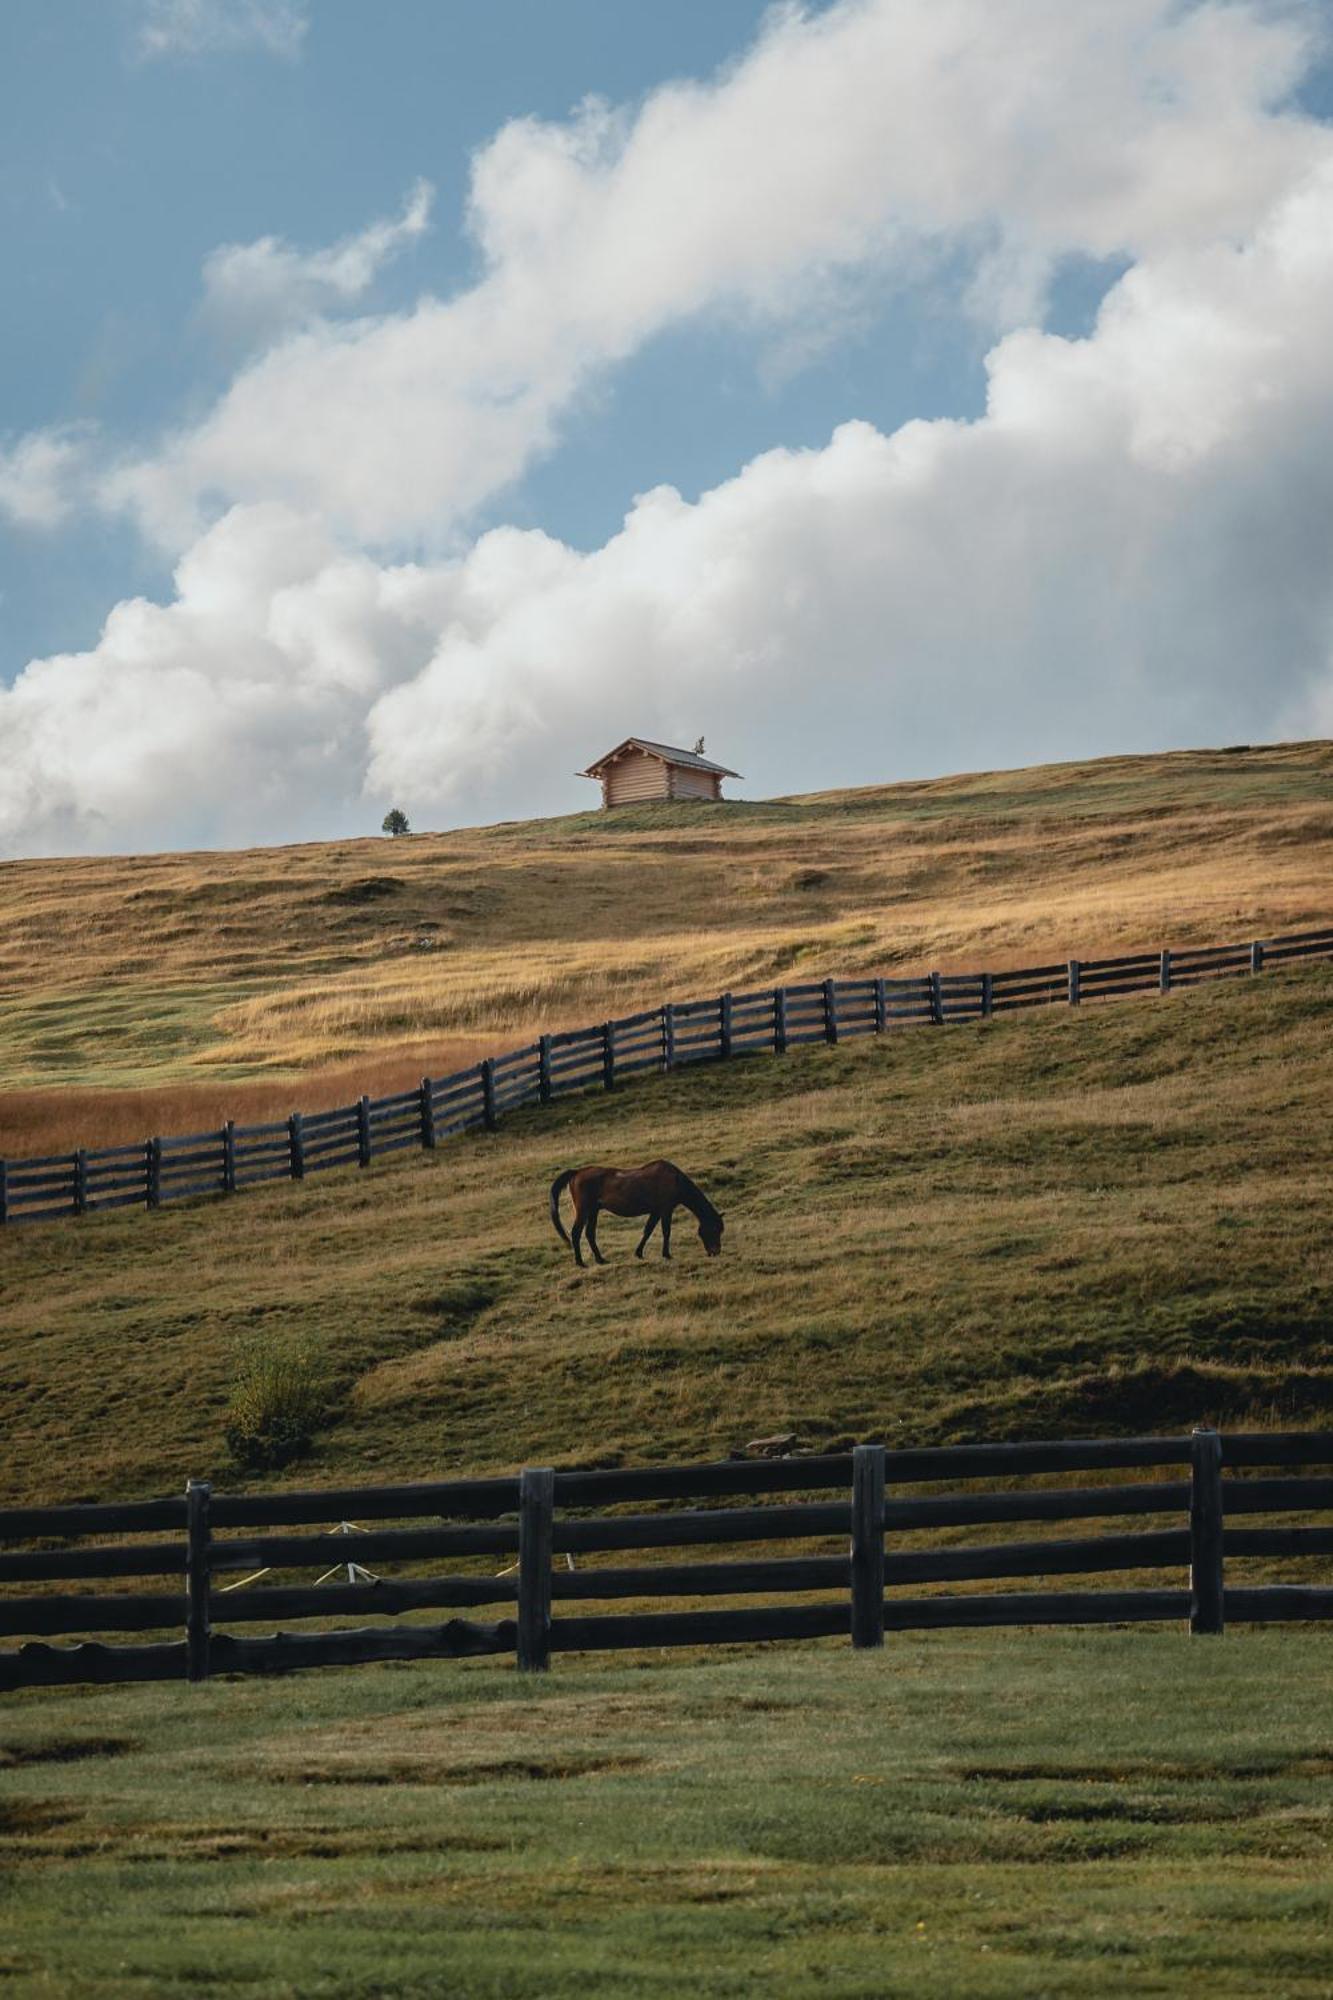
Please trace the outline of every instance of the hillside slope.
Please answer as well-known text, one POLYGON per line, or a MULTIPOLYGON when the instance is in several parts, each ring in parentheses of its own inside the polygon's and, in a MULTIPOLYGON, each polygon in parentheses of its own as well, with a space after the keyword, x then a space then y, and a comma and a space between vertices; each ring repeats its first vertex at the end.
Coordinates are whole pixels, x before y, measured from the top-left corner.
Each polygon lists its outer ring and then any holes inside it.
POLYGON ((361 1089, 391 1090, 549 1029, 694 994, 839 973, 995 965, 1292 930, 1328 920, 1333 869, 1333 743, 1122 758, 769 802, 647 807, 399 840, 361 840, 253 852, 14 863, 0 867, 0 1154, 119 1140, 344 1101, 361 1089))
POLYGON ((224 1202, 13 1231, 0 1238, 0 1397, 6 1410, 5 1496, 171 1491, 190 1473, 229 1481, 220 1429, 237 1354, 246 1340, 306 1336, 327 1359, 337 1385, 331 1423, 298 1480, 423 1477, 532 1462, 709 1457, 770 1431, 795 1431, 805 1447, 872 1435, 917 1441, 1170 1427, 1197 1421, 1328 1421, 1333 1404, 1333 968, 1317 966, 1145 1000, 1047 1011, 697 1069, 517 1115, 496 1133, 224 1202), (727 1213, 726 1250, 710 1263, 683 1222, 673 1263, 633 1261, 631 1224, 604 1224, 608 1267, 577 1273, 545 1217, 546 1186, 559 1168, 594 1159, 631 1162, 663 1154, 685 1164, 727 1213))

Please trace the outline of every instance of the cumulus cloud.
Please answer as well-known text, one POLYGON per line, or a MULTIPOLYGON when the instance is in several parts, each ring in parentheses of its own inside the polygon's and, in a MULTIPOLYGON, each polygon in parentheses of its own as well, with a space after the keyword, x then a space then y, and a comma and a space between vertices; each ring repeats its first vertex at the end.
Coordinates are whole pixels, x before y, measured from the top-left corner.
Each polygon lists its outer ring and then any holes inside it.
POLYGON ((538 532, 497 529, 450 563, 386 566, 345 551, 316 517, 272 504, 234 508, 180 563, 173 605, 120 605, 94 651, 34 665, 0 701, 0 838, 10 844, 152 844, 154 838, 252 838, 375 824, 387 801, 426 821, 564 809, 580 796, 568 774, 630 730, 688 742, 700 729, 760 792, 1107 749, 1296 733, 1333 712, 1333 159, 1302 178, 1245 237, 1145 257, 1113 287, 1086 339, 1015 330, 992 349, 986 414, 974 422, 912 422, 891 435, 852 422, 820 450, 767 452, 694 504, 667 487, 643 495, 606 546, 581 554, 538 532))
POLYGON ((1304 12, 1213 0, 1183 12, 1175 0, 1123 0, 1111 11, 1047 0, 844 0, 819 14, 779 9, 747 56, 713 82, 659 88, 630 116, 591 101, 567 122, 512 121, 474 159, 468 222, 484 262, 479 282, 447 301, 425 296, 411 313, 341 325, 307 325, 248 366, 207 416, 107 482, 107 502, 129 507, 167 545, 183 546, 219 504, 274 499, 319 512, 367 543, 439 539, 549 448, 572 397, 667 326, 706 312, 748 315, 769 326, 808 314, 822 287, 850 272, 890 269, 936 242, 971 253, 973 305, 1008 326, 1030 315, 1061 256, 1138 256, 1247 231, 1278 191, 1317 159, 1326 137, 1314 122, 1279 109, 1310 53, 1304 12))
POLYGON ((305 0, 144 0, 137 36, 137 51, 144 60, 178 57, 193 57, 253 50, 293 60, 300 52, 309 24, 305 0))
POLYGON ((364 296, 387 263, 424 234, 429 225, 434 190, 428 182, 419 179, 410 191, 398 219, 380 220, 326 248, 303 253, 273 235, 249 243, 222 245, 207 256, 203 273, 203 313, 224 331, 253 339, 269 338, 285 328, 352 305, 364 296))
MULTIPOLYGON (((243 371, 214 411, 105 487, 182 547, 173 602, 119 604, 91 650, 33 663, 0 698, 0 845, 11 851, 279 838, 372 825, 391 801, 424 822, 560 810, 580 796, 568 773, 630 730, 688 742, 702 729, 760 792, 1050 756, 1317 730, 1333 712, 1333 135, 1281 106, 1306 54, 1301 9, 1125 0, 1112 13, 1050 0, 846 0, 818 16, 781 12, 749 55, 713 84, 659 90, 631 117, 591 104, 566 124, 511 124, 476 160, 470 216, 485 268, 471 290, 390 318, 304 325, 243 371), (998 315, 985 413, 978 420, 843 426, 821 451, 769 451, 692 504, 667 487, 642 495, 606 546, 582 554, 541 533, 498 528, 448 560, 398 561, 404 543, 434 543, 548 445, 577 389, 682 314, 724 310, 786 327, 828 283, 915 258, 936 239, 970 253, 975 308, 998 315), (1058 338, 1030 319, 1051 266, 1068 252, 1130 259, 1086 339, 1058 338)), ((276 244, 256 266, 288 274, 312 260, 276 244)))
POLYGON ((38 430, 24 435, 7 447, 0 445, 0 516, 21 527, 52 528, 61 523, 72 510, 87 467, 91 437, 88 427, 75 425, 38 430))

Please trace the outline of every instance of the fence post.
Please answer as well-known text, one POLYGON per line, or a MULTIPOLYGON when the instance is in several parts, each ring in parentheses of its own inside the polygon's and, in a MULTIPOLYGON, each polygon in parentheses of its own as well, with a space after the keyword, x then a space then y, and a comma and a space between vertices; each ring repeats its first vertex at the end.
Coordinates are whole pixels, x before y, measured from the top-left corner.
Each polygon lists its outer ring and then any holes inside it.
POLYGON ((1069 959, 1068 964, 1068 1001, 1071 1006, 1076 1006, 1080 1004, 1081 963, 1078 959, 1069 959))
POLYGON ((1256 941, 1251 944, 1250 951, 1250 970, 1252 974, 1258 973, 1263 969, 1264 947, 1262 941, 1256 941))
POLYGON ((731 992, 720 995, 719 1010, 720 1058, 729 1059, 732 1053, 732 1010, 733 1002, 731 992))
POLYGON ((836 1043, 838 1038, 837 1000, 834 980, 830 978, 823 981, 823 1004, 825 1041, 829 1043, 836 1043))
POLYGON ((1221 1634, 1224 1629, 1224 1518, 1221 1473, 1223 1440, 1215 1430, 1195 1428, 1191 1438, 1190 1533, 1190 1629, 1192 1634, 1221 1634))
POLYGON ((875 1031, 878 1035, 887 1029, 887 983, 884 977, 877 977, 874 982, 874 1015, 875 1031))
POLYGON ((609 1091, 615 1088, 615 1060, 613 1023, 609 1021, 603 1024, 601 1029, 602 1045, 602 1067, 604 1088, 609 1091))
POLYGON ((436 1145, 436 1138, 433 1097, 430 1077, 426 1077, 421 1080, 420 1089, 421 1136, 423 1149, 434 1149, 436 1145))
POLYGON ((362 1095, 358 1100, 356 1109, 357 1123, 358 1167, 365 1167, 370 1164, 372 1155, 370 1113, 370 1100, 368 1095, 362 1095))
POLYGON ((787 989, 783 987, 775 988, 774 999, 775 1016, 774 1029, 774 1047, 776 1053, 785 1054, 788 1046, 787 1029, 787 989))
POLYGON ((222 1184, 224 1193, 235 1194, 236 1187, 235 1124, 229 1119, 224 1122, 221 1132, 222 1148, 222 1184))
POLYGON ((550 1103, 552 1092, 551 1065, 551 1038, 549 1034, 542 1034, 539 1039, 538 1052, 539 1084, 539 1101, 544 1104, 550 1103))
POLYGON ((296 1179, 303 1178, 305 1169, 302 1115, 298 1112, 294 1112, 289 1116, 288 1127, 291 1178, 296 1179))
POLYGON ((7 1178, 7 1166, 4 1160, 0 1158, 0 1225, 6 1224, 8 1217, 7 1178))
POLYGON ((854 1447, 851 1516, 851 1635, 854 1648, 882 1647, 884 1628, 884 1535, 885 1449, 880 1444, 854 1447))
POLYGON ((984 1018, 990 1018, 993 1012, 993 974, 985 971, 981 976, 981 1013, 984 1018))
POLYGON ((187 1522, 187 1615, 186 1619, 187 1677, 192 1683, 208 1678, 211 1631, 209 1600, 210 1582, 210 1514, 211 1484, 190 1479, 186 1488, 187 1522))
POLYGON ((944 1015, 941 976, 938 971, 932 971, 929 975, 929 989, 930 1018, 933 1024, 943 1024, 944 1015))
POLYGON ((1170 948, 1164 948, 1161 952, 1159 986, 1161 993, 1166 994, 1171 990, 1172 956, 1170 948))
POLYGON ((160 1136, 149 1140, 146 1147, 147 1185, 146 1197, 148 1208, 153 1209, 160 1207, 161 1191, 162 1143, 160 1136))
POLYGON ((675 1012, 673 1003, 664 1003, 662 1010, 662 1058, 664 1071, 670 1071, 675 1065, 675 1012))
POLYGON ((73 1206, 75 1215, 82 1215, 87 1212, 88 1190, 88 1170, 86 1149, 80 1148, 74 1152, 73 1193, 73 1206))
POLYGON ((479 1067, 482 1092, 484 1127, 489 1131, 495 1130, 497 1121, 493 1059, 483 1059, 479 1067))
POLYGON ((554 1480, 553 1468, 528 1468, 521 1471, 519 1485, 519 1563, 517 1613, 517 1666, 523 1671, 544 1671, 549 1667, 554 1480))

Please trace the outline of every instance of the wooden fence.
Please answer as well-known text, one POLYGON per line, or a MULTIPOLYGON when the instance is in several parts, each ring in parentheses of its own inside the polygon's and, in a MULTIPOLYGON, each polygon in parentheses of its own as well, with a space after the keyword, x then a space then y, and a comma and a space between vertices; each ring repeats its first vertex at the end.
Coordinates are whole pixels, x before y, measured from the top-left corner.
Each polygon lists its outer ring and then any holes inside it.
POLYGON ((190 1678, 380 1660, 514 1653, 521 1668, 545 1669, 553 1652, 847 1636, 859 1647, 881 1646, 886 1629, 1187 1620, 1192 1633, 1221 1633, 1226 1621, 1333 1619, 1333 1587, 1227 1581, 1225 1563, 1333 1556, 1333 1527, 1242 1524, 1250 1517, 1333 1510, 1333 1477, 1292 1476, 1290 1469, 1333 1465, 1333 1433, 1229 1434, 1203 1429, 1186 1436, 902 1449, 865 1445, 843 1454, 635 1469, 551 1471, 440 1483, 227 1496, 191 1481, 183 1498, 105 1505, 65 1505, 0 1509, 0 1634, 29 1642, 0 1652, 0 1688, 79 1682, 190 1678), (256 1638, 234 1635, 234 1625, 496 1606, 513 1607, 495 1622, 395 1623, 256 1638), (610 1552, 816 1540, 824 1552, 597 1568, 582 1559, 610 1552), (1175 1569, 1185 1572, 1178 1586, 921 1592, 927 1586, 1175 1569), (957 1541, 958 1529, 1132 1517, 1138 1526, 1067 1539, 957 1541), (564 1614, 565 1603, 795 1597, 801 1602, 564 1614), (183 1639, 50 1645, 36 1635, 180 1630, 183 1639), (170 1577, 165 1588, 67 1594, 71 1580, 170 1577), (277 1569, 328 1569, 324 1581, 293 1586, 259 1581, 277 1569), (413 1565, 413 1574, 375 1575, 369 1565, 413 1565), (948 1530, 948 1545, 920 1545, 928 1530, 948 1530), (670 1506, 737 1496, 750 1504, 670 1506), (351 1537, 349 1520, 380 1524, 351 1537), (1098 1483, 1067 1483, 1078 1473, 1098 1474, 1098 1483), (440 1572, 441 1558, 473 1567, 440 1572))
POLYGON ((635 1074, 871 1034, 909 1025, 967 1021, 1057 1002, 1070 1004, 1173 989, 1307 958, 1333 958, 1333 928, 1241 944, 1146 952, 1109 959, 1061 962, 1006 971, 890 978, 834 979, 674 1004, 571 1031, 543 1035, 535 1043, 394 1095, 254 1126, 226 1122, 220 1129, 62 1155, 0 1161, 0 1223, 37 1222, 128 1206, 155 1208, 179 1198, 226 1194, 276 1179, 299 1179, 323 1168, 359 1165, 404 1148, 433 1148, 445 1137, 476 1128, 492 1129, 506 1112, 593 1087, 609 1089, 635 1074))

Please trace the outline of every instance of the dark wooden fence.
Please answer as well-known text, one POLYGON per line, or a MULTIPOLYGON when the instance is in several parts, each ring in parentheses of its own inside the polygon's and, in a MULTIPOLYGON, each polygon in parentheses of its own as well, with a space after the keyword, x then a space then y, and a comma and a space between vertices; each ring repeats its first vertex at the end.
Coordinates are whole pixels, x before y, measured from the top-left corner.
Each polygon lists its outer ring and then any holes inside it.
POLYGON ((1291 1469, 1333 1465, 1333 1433, 1227 1434, 1199 1429, 1189 1436, 898 1449, 866 1444, 844 1454, 621 1470, 527 1470, 514 1477, 230 1497, 192 1481, 181 1499, 0 1509, 0 1634, 29 1641, 0 1653, 0 1688, 80 1682, 191 1678, 367 1661, 514 1652, 521 1668, 545 1669, 553 1652, 848 1635, 856 1646, 880 1646, 886 1629, 1185 1620, 1193 1633, 1221 1633, 1226 1621, 1333 1619, 1333 1587, 1228 1581, 1224 1564, 1333 1556, 1333 1526, 1243 1524, 1250 1518, 1333 1510, 1333 1477, 1292 1476, 1291 1469), (582 1561, 614 1551, 815 1541, 823 1552, 602 1568, 582 1561), (495 1622, 399 1623, 242 1638, 230 1626, 490 1607, 511 1607, 495 1622), (936 1591, 936 1585, 1181 1570, 1175 1587, 936 1591), (1134 1517, 1136 1526, 1067 1539, 957 1541, 958 1530, 1134 1517), (184 1627, 184 1638, 53 1646, 37 1635, 169 1632, 184 1627), (642 1601, 795 1597, 807 1601, 643 1610, 642 1601), (345 1571, 348 1580, 289 1585, 256 1580, 279 1569, 345 1571), (69 1593, 68 1584, 148 1576, 171 1581, 153 1592, 116 1588, 69 1593), (629 1599, 634 1608, 566 1614, 563 1606, 629 1599), (412 1574, 375 1575, 369 1566, 412 1564, 412 1574), (739 1496, 749 1504, 671 1506, 739 1496), (921 1544, 929 1530, 948 1531, 947 1545, 921 1544), (347 1534, 349 1519, 380 1525, 347 1534))
POLYGON ((506 1112, 593 1087, 609 1089, 635 1074, 877 1033, 902 1026, 967 1021, 1058 1002, 1071 1004, 1185 987, 1303 959, 1333 957, 1333 929, 1225 946, 1158 950, 1109 959, 1064 962, 1005 971, 890 978, 834 979, 674 1004, 591 1026, 542 1036, 530 1045, 393 1095, 249 1127, 229 1121, 219 1129, 55 1156, 0 1160, 0 1223, 37 1222, 128 1206, 155 1208, 184 1197, 225 1194, 277 1179, 296 1179, 325 1168, 359 1165, 404 1148, 434 1147, 447 1136, 478 1128, 492 1129, 506 1112))

